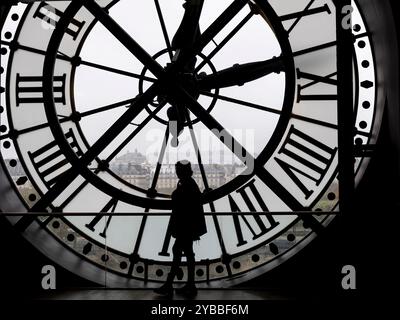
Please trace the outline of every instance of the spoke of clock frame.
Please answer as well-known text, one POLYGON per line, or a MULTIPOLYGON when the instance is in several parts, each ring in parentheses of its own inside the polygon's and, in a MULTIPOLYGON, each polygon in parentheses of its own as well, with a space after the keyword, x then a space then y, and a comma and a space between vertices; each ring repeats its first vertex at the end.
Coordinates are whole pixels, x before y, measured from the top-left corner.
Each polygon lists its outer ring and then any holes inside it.
POLYGON ((202 90, 201 89, 200 94, 206 96, 235 104, 240 105, 267 112, 275 114, 281 114, 281 110, 274 109, 269 107, 263 106, 249 102, 245 101, 235 98, 233 98, 219 94, 209 92, 209 91, 202 90))
POLYGON ((157 80, 155 79, 147 76, 141 75, 123 70, 118 69, 95 63, 84 60, 82 60, 79 64, 84 65, 90 67, 117 74, 133 78, 150 82, 154 82, 157 80))
POLYGON ((199 72, 207 63, 207 61, 210 61, 227 43, 241 30, 254 15, 254 11, 251 11, 223 40, 216 47, 212 52, 207 55, 206 59, 205 59, 196 67, 195 72, 199 72))
POLYGON ((157 79, 163 76, 165 72, 162 66, 156 61, 152 58, 150 54, 143 49, 112 17, 94 0, 81 0, 83 5, 109 32, 149 70, 157 79))
MULTIPOLYGON (((155 193, 162 164, 165 156, 165 152, 167 147, 170 132, 169 131, 169 126, 167 126, 166 130, 159 155, 156 168, 149 191, 150 196, 155 193)), ((136 238, 134 249, 130 256, 130 265, 128 270, 128 274, 132 274, 134 265, 139 257, 138 253, 140 248, 140 246, 148 216, 146 215, 150 210, 150 208, 146 208, 139 229, 138 234, 136 238)))
POLYGON ((154 2, 161 27, 164 39, 167 49, 170 60, 171 62, 173 58, 173 51, 171 45, 171 41, 170 41, 168 33, 165 22, 161 7, 159 1, 160 0, 154 0, 154 2))
POLYGON ((131 98, 133 99, 129 99, 115 103, 110 104, 102 107, 100 107, 80 113, 81 118, 112 110, 116 108, 122 107, 124 106, 126 107, 133 104, 137 98, 131 98))
POLYGON ((197 140, 191 120, 190 114, 189 114, 186 109, 184 112, 186 120, 188 124, 188 127, 191 138, 196 155, 198 162, 201 174, 205 189, 206 193, 209 189, 209 187, 207 178, 203 164, 201 155, 197 140))
MULTIPOLYGON (((46 55, 46 51, 31 47, 19 44, 19 43, 15 41, 11 41, 1 40, 0 43, 3 45, 8 45, 11 51, 15 51, 19 49, 29 52, 41 55, 46 55)), ((71 58, 68 57, 68 56, 61 54, 57 54, 57 59, 71 62, 71 58)))
MULTIPOLYGON (((214 98, 234 104, 240 105, 251 108, 280 115, 282 110, 278 110, 242 100, 225 96, 219 94, 211 93, 207 91, 200 91, 201 95, 203 95, 214 98)), ((337 130, 338 126, 335 124, 303 116, 292 113, 291 116, 294 119, 300 120, 306 122, 311 123, 329 128, 337 130)))
POLYGON ((168 125, 165 133, 161 148, 157 162, 157 163, 156 167, 151 186, 150 187, 150 191, 152 192, 156 190, 156 188, 163 161, 164 161, 165 154, 169 139, 170 130, 169 125, 168 125))
MULTIPOLYGON (((185 113, 192 141, 196 154, 198 161, 199 167, 201 172, 203 183, 205 188, 205 192, 208 192, 210 190, 206 173, 204 168, 200 151, 194 130, 191 120, 190 113, 186 111, 185 113)), ((223 259, 223 262, 226 266, 228 274, 232 275, 231 267, 230 266, 227 252, 217 216, 213 215, 212 217, 221 249, 223 259)), ((211 212, 216 213, 214 202, 209 202, 211 212)))
MULTIPOLYGON (((133 78, 150 82, 154 82, 156 79, 119 69, 92 62, 86 60, 76 59, 70 57, 62 53, 57 53, 57 59, 70 62, 71 64, 76 63, 79 65, 85 65, 85 66, 105 71, 125 76, 133 78)), ((1 40, 1 44, 7 45, 14 50, 20 49, 29 52, 41 55, 46 55, 46 51, 12 42, 1 40)))
MULTIPOLYGON (((75 189, 73 193, 65 199, 61 205, 57 209, 62 211, 82 190, 87 186, 89 185, 89 181, 85 180, 79 187, 75 189)), ((97 170, 93 173, 97 174, 101 171, 99 170, 97 170)))

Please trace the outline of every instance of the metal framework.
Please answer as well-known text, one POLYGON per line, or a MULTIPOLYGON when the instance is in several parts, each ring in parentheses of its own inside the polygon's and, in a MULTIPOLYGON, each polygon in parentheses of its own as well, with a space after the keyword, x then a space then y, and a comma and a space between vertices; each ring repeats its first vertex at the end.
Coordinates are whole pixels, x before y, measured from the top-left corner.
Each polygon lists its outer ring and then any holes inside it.
MULTIPOLYGON (((337 212, 326 212, 304 211, 296 210, 289 212, 268 212, 268 214, 277 216, 286 215, 295 215, 304 220, 315 215, 330 216, 345 214, 349 213, 353 208, 353 199, 355 182, 354 179, 354 158, 355 154, 354 141, 353 87, 353 57, 352 52, 354 43, 354 39, 351 28, 337 28, 337 64, 338 68, 337 72, 338 88, 338 128, 339 162, 338 166, 339 174, 340 210, 337 212)), ((2 215, 13 217, 21 217, 25 216, 29 219, 24 221, 29 225, 29 220, 39 217, 54 217, 87 216, 92 216, 99 215, 99 212, 71 213, 54 212, 50 213, 40 212, 38 205, 30 212, 12 212, 14 213, 4 212, 0 213, 2 215)), ((101 212, 101 216, 169 216, 171 213, 159 212, 134 212, 130 213, 106 212, 101 212)), ((351 5, 351 0, 336 0, 335 3, 337 10, 337 25, 342 25, 342 21, 346 18, 347 12, 341 9, 351 5)), ((149 60, 145 65, 150 68, 155 75, 159 74, 163 77, 164 70, 160 69, 156 64, 149 60)), ((24 3, 41 2, 44 0, 32 0, 10 1, 2 1, 2 16, 4 7, 20 2, 24 3)), ((231 216, 232 212, 211 212, 205 214, 208 216, 231 216)), ((132 47, 131 49, 144 61, 149 59, 137 48, 132 47)), ((240 212, 241 215, 248 216, 264 215, 267 212, 240 212)), ((144 103, 150 97, 145 97, 144 103)), ((62 0, 51 0, 54 1, 64 1, 62 0)), ((49 96, 52 94, 47 92, 49 96)), ((22 231, 24 227, 22 224, 22 231)))

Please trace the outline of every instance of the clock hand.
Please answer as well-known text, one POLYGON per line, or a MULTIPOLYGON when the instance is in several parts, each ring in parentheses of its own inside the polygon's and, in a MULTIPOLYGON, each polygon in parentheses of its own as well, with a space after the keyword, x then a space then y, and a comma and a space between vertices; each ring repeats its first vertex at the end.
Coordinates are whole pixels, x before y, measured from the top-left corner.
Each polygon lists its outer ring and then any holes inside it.
POLYGON ((179 143, 178 136, 183 132, 184 124, 183 118, 182 120, 181 108, 175 104, 175 105, 171 107, 167 110, 167 114, 169 121, 168 128, 169 126, 169 131, 172 136, 171 145, 173 147, 177 147, 179 143))
MULTIPOLYGON (((196 58, 192 48, 194 44, 200 37, 200 32, 199 21, 201 14, 204 0, 185 0, 184 6, 185 12, 182 21, 175 34, 172 41, 172 48, 177 51, 173 58, 173 62, 181 62, 184 73, 193 74, 197 59, 196 58), (184 61, 180 60, 184 57, 184 61)), ((183 106, 182 106, 174 101, 168 110, 167 115, 169 119, 169 126, 172 137, 171 142, 171 147, 177 147, 179 143, 178 137, 182 133, 184 126, 184 119, 185 121, 183 106)))
POLYGON ((248 82, 256 80, 272 73, 279 73, 285 69, 283 59, 279 58, 274 58, 268 60, 243 64, 238 64, 226 69, 224 69, 216 73, 204 76, 198 80, 198 84, 201 90, 208 90, 233 86, 241 86, 248 82))
POLYGON ((205 48, 221 31, 244 7, 248 4, 249 0, 234 0, 220 15, 205 31, 198 35, 196 35, 200 37, 196 40, 188 47, 184 50, 180 52, 178 61, 176 61, 178 67, 184 66, 186 64, 205 48))

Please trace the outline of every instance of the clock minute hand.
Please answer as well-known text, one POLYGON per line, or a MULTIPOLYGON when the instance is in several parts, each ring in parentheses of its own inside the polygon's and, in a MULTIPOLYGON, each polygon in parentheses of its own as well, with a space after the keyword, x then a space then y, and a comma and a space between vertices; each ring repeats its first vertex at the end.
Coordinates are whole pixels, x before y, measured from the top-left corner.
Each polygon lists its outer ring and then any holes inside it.
POLYGON ((175 60, 176 59, 181 56, 184 51, 189 51, 186 49, 191 49, 200 36, 200 31, 199 22, 203 6, 204 0, 185 0, 183 7, 185 8, 185 12, 183 18, 179 27, 173 38, 172 43, 172 48, 178 51, 175 56, 175 60))
POLYGON ((199 88, 202 90, 208 90, 233 86, 241 86, 248 82, 256 80, 272 73, 279 73, 285 69, 285 65, 283 59, 279 58, 275 58, 267 60, 243 64, 237 64, 232 67, 219 71, 216 73, 201 77, 198 81, 199 88))

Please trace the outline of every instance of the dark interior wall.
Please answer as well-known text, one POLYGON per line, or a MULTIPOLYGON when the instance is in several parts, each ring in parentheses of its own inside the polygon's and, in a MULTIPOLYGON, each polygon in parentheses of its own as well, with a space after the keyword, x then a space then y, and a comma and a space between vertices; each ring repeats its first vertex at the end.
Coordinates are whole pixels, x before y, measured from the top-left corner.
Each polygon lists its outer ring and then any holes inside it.
POLYGON ((50 264, 56 266, 57 275, 56 280, 57 288, 95 287, 96 285, 82 279, 58 266, 38 251, 11 227, 4 217, 0 217, 0 300, 3 298, 13 299, 18 298, 28 298, 33 297, 38 293, 42 291, 41 284, 42 277, 41 270, 43 266, 50 264))
MULTIPOLYGON (((398 172, 400 172, 400 108, 400 93, 399 95, 400 81, 399 75, 400 73, 400 59, 393 59, 393 63, 392 66, 394 69, 399 71, 397 75, 393 75, 390 84, 392 86, 392 90, 395 94, 389 93, 389 99, 393 102, 389 119, 390 123, 389 123, 391 134, 391 140, 394 145, 393 147, 397 149, 397 155, 396 160, 397 162, 398 172)), ((392 11, 394 17, 393 21, 394 27, 397 31, 396 39, 398 39, 397 44, 397 53, 400 53, 400 5, 399 1, 395 0, 391 0, 392 11)), ((397 184, 397 194, 400 195, 400 179, 398 179, 397 184)), ((400 196, 397 196, 396 200, 398 209, 400 206, 400 196)), ((391 49, 396 51, 396 48, 391 49)), ((398 175, 400 178, 400 173, 398 175)))

